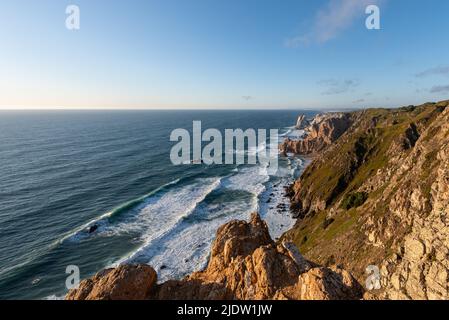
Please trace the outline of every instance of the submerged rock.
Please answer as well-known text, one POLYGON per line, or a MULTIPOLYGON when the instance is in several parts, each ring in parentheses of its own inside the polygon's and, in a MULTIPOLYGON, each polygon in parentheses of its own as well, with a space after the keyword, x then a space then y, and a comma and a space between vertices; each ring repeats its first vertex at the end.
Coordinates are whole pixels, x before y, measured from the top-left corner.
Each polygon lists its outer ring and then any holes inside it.
POLYGON ((98 225, 94 225, 90 227, 89 227, 87 231, 90 235, 91 234, 98 230, 98 225))

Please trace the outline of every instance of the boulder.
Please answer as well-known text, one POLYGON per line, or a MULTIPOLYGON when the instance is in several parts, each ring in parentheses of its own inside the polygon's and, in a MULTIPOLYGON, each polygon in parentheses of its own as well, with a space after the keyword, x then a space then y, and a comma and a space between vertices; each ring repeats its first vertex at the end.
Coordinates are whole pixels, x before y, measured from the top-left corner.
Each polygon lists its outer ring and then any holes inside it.
POLYGON ((82 281, 77 289, 70 290, 66 297, 66 300, 141 300, 148 299, 151 291, 155 286, 157 279, 157 275, 153 268, 147 265, 123 265, 113 269, 107 269, 98 273, 90 279, 82 281))

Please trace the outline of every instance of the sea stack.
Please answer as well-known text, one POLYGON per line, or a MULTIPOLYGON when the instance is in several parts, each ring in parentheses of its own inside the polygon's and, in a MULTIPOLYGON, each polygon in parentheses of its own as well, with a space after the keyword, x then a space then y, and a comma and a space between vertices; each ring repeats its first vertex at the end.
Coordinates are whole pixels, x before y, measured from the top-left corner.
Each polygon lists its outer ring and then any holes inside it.
POLYGON ((305 115, 303 114, 302 114, 298 117, 297 122, 295 128, 299 130, 303 129, 309 125, 309 121, 307 120, 305 115))

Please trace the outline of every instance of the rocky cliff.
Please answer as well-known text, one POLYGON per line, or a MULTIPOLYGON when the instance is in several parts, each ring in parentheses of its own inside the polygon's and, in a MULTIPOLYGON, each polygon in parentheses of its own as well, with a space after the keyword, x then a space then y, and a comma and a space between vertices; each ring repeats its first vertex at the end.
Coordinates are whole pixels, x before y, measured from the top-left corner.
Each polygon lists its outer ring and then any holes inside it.
POLYGON ((309 126, 310 124, 308 120, 305 115, 300 115, 297 120, 297 122, 295 126, 295 129, 302 130, 309 126))
POLYGON ((292 201, 292 209, 299 219, 295 227, 282 238, 293 241, 307 258, 322 264, 340 264, 363 282, 367 276, 364 271, 370 264, 380 269, 381 289, 371 293, 370 297, 390 299, 449 299, 449 265, 449 101, 394 109, 373 109, 350 113, 345 118, 350 119, 350 125, 335 141, 324 148, 289 191, 292 201))
POLYGON ((304 129, 305 133, 305 137, 300 140, 292 140, 288 138, 280 145, 280 150, 282 154, 292 153, 306 155, 316 153, 324 149, 341 136, 348 128, 352 122, 351 114, 345 113, 330 113, 326 114, 321 114, 315 117, 310 124, 303 116, 298 119, 297 128, 304 129))
POLYGON ((181 280, 171 280, 157 285, 157 275, 149 265, 125 265, 103 271, 89 279, 82 281, 78 289, 72 290, 67 294, 66 299, 71 300, 174 299, 200 300, 207 299, 296 299, 300 300, 325 299, 361 299, 364 289, 348 272, 336 266, 329 267, 321 267, 304 259, 294 244, 287 242, 275 243, 270 237, 266 223, 260 219, 259 214, 253 214, 250 222, 240 221, 233 221, 223 226, 217 231, 217 235, 212 247, 209 264, 204 271, 194 273, 181 280))

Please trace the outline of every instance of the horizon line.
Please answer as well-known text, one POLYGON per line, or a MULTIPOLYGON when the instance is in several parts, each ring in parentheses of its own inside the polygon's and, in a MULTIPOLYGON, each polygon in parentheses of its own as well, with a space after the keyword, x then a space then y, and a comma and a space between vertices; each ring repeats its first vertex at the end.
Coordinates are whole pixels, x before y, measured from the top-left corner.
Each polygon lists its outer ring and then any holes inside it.
POLYGON ((386 107, 358 107, 326 108, 303 108, 299 107, 289 108, 282 107, 284 108, 0 108, 0 112, 5 111, 5 112, 24 111, 38 112, 43 111, 68 111, 66 112, 75 111, 82 111, 91 112, 106 111, 104 112, 113 111, 121 112, 126 111, 161 111, 165 112, 176 111, 312 111, 329 112, 340 111, 361 110, 373 108, 388 108, 386 107))

